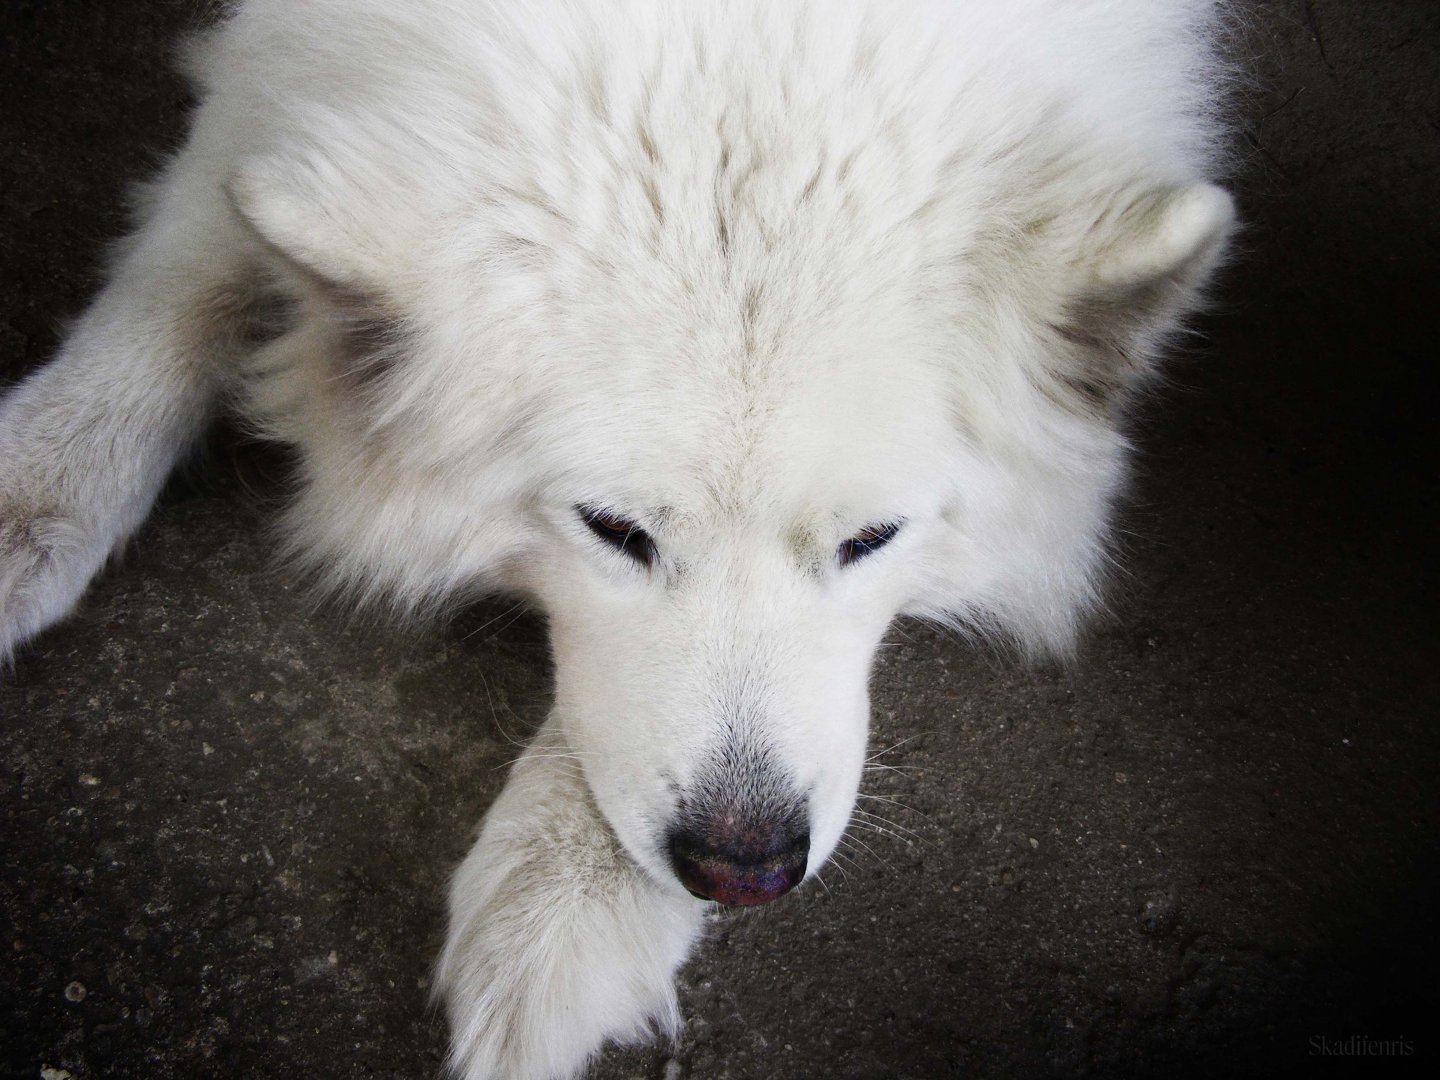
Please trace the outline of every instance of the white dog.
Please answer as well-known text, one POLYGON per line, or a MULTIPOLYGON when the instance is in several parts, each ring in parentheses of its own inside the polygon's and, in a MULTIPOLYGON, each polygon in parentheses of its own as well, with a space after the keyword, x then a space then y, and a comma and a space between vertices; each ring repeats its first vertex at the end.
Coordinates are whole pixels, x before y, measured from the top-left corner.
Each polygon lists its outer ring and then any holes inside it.
POLYGON ((462 1077, 573 1077, 602 1045, 678 1024, 672 978, 697 938, 705 903, 769 902, 823 866, 847 825, 862 770, 872 652, 898 612, 1005 635, 1032 650, 1066 651, 1079 616, 1095 604, 1109 508, 1124 478, 1123 406, 1212 273, 1233 225, 1231 199, 1215 186, 1218 4, 1192 0, 246 0, 188 59, 204 97, 188 144, 147 192, 138 229, 58 357, 0 404, 0 657, 68 612, 112 552, 138 527, 173 464, 223 399, 254 427, 298 448, 303 474, 287 519, 288 559, 408 617, 493 589, 528 595, 550 616, 558 686, 554 712, 512 775, 454 883, 440 981, 454 1032, 452 1066, 462 1077))

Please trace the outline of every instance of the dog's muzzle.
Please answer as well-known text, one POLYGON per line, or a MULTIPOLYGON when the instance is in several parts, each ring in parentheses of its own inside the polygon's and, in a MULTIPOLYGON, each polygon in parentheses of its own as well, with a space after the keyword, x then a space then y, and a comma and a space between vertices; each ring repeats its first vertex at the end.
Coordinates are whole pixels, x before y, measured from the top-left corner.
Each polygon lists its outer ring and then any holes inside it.
POLYGON ((678 877, 692 895, 726 905, 747 906, 771 902, 802 881, 807 867, 810 835, 805 816, 789 814, 777 819, 747 820, 732 812, 721 812, 686 824, 669 834, 669 853, 678 877))

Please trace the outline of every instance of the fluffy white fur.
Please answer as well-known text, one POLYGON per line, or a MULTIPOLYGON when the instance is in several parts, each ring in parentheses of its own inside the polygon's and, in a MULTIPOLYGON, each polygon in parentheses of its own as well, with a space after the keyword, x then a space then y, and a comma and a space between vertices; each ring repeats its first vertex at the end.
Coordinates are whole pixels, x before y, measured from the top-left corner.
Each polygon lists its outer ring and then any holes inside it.
POLYGON ((572 1077, 605 1042, 676 1026, 671 977, 696 939, 701 906, 679 887, 664 842, 682 808, 784 791, 808 808, 811 873, 827 859, 852 810, 866 740, 868 670, 876 643, 898 612, 1008 636, 1030 649, 1064 651, 1097 594, 1109 510, 1124 477, 1123 405, 1212 273, 1232 226, 1231 200, 1209 182, 1216 158, 1216 4, 1205 0, 546 0, 247 0, 189 56, 203 96, 189 143, 151 188, 136 232, 59 356, 0 402, 0 657, 70 611, 101 564, 137 527, 174 462, 222 399, 258 429, 298 447, 303 472, 284 526, 289 554, 330 583, 413 616, 486 590, 523 592, 550 615, 557 669, 556 711, 512 777, 455 881, 440 981, 454 1028, 453 1067, 464 1077, 572 1077), (648 568, 596 540, 575 507, 604 507, 639 523, 657 544, 648 568), (887 548, 843 566, 838 545, 871 525, 902 525, 887 548))

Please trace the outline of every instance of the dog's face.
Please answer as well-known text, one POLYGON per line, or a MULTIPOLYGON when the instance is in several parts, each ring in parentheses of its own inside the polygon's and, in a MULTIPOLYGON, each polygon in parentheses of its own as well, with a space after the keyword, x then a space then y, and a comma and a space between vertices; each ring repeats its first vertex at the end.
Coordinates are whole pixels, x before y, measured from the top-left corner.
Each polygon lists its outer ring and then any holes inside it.
POLYGON ((867 362, 849 350, 812 363, 807 377, 779 355, 744 366, 720 363, 668 390, 657 377, 639 407, 628 388, 610 397, 603 386, 587 398, 587 412, 601 419, 569 436, 555 433, 571 466, 531 510, 531 552, 518 562, 525 586, 549 614, 556 665, 557 714, 595 800, 631 857, 656 878, 727 903, 756 903, 771 899, 823 864, 847 825, 863 766, 868 720, 867 682, 875 650, 889 623, 913 598, 944 534, 941 500, 955 436, 938 372, 902 371, 879 353, 867 362))
POLYGON ((715 224, 708 186, 682 229, 582 235, 575 221, 521 199, 505 214, 461 191, 426 223, 407 192, 382 199, 369 187, 312 190, 334 171, 271 162, 235 180, 231 195, 301 305, 297 328, 257 354, 249 410, 301 447, 306 478, 289 518, 295 549, 337 580, 419 609, 454 594, 506 587, 536 598, 551 620, 557 676, 557 719, 594 798, 625 850, 656 879, 730 904, 769 901, 821 866, 846 828, 864 762, 869 669, 885 629, 899 611, 1007 634, 1031 647, 1063 649, 1093 595, 1108 505, 1120 480, 1123 441, 1112 419, 1118 395, 1209 271, 1230 224, 1230 201, 1212 188, 1118 190, 1106 204, 987 233, 972 207, 1000 199, 948 192, 954 215, 939 229, 930 208, 863 236, 845 215, 788 226, 783 244, 760 222, 715 224))

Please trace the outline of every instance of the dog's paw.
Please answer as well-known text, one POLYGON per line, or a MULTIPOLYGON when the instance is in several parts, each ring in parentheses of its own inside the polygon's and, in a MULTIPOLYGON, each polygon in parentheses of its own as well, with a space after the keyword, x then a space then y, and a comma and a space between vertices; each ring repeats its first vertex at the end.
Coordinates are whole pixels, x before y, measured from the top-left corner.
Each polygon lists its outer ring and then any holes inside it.
POLYGON ((640 871, 620 849, 590 797, 576 763, 553 734, 545 732, 521 759, 485 821, 479 838, 451 884, 449 937, 438 968, 437 993, 444 995, 452 1030, 451 1069, 465 1080, 558 1080, 575 1076, 607 1041, 635 1042, 656 1033, 673 1034, 680 1026, 673 977, 698 937, 704 906, 676 890, 665 890, 640 871))
POLYGON ((69 613, 107 557, 107 551, 94 543, 86 530, 61 514, 36 513, 20 500, 8 499, 0 492, 0 666, 8 662, 17 646, 69 613))

